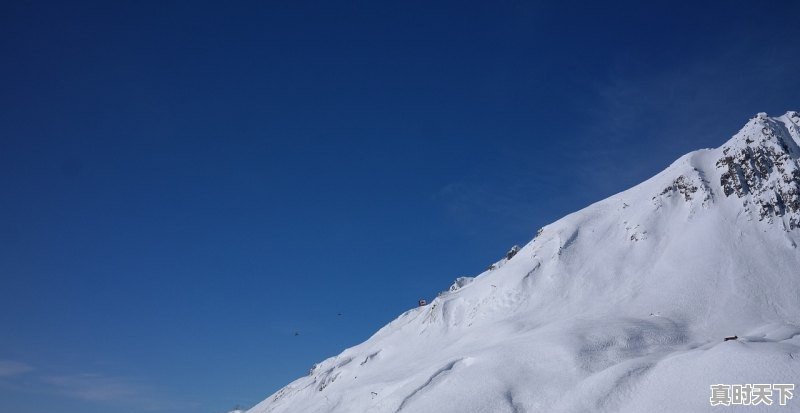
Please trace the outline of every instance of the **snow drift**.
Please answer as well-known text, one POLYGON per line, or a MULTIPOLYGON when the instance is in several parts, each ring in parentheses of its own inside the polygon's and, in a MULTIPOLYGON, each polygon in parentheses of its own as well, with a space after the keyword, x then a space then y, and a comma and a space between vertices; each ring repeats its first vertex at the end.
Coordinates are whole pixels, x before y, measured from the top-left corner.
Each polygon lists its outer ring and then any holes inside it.
MULTIPOLYGON (((720 383, 800 383, 800 211, 800 114, 791 112, 776 118, 759 113, 722 147, 692 152, 644 183, 569 215, 541 229, 533 240, 474 278, 463 278, 426 306, 407 311, 364 342, 314 366, 308 375, 291 383, 248 411, 252 413, 545 412, 692 412, 721 410, 709 405, 710 385, 720 383), (739 340, 723 341, 724 336, 739 336, 739 340)), ((799 396, 783 407, 763 405, 742 408, 748 411, 800 411, 799 396)))

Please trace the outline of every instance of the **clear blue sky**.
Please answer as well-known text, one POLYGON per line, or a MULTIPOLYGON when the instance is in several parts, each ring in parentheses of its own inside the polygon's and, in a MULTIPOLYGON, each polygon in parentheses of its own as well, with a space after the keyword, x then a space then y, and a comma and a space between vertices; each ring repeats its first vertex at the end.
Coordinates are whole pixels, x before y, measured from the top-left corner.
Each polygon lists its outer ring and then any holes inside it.
POLYGON ((307 2, 42 2, 4 1, 0 11, 0 411, 19 413, 220 412, 237 404, 252 405, 307 371, 311 365, 363 340, 423 297, 432 298, 458 276, 477 274, 515 243, 526 243, 540 226, 648 178, 688 151, 721 144, 755 113, 800 110, 800 2, 724 2, 679 5, 674 2, 307 2))

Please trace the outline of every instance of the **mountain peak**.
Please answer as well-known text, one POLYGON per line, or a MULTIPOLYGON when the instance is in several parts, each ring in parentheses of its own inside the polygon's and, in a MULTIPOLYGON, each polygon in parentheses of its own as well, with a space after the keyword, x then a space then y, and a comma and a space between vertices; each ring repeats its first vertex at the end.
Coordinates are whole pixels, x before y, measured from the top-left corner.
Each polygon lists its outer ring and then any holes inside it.
POLYGON ((475 277, 463 277, 426 305, 412 307, 366 341, 316 365, 308 374, 283 388, 247 413, 385 413, 486 411, 496 413, 538 411, 577 412, 641 412, 708 411, 709 385, 721 383, 800 383, 800 347, 800 256, 797 252, 800 185, 798 115, 792 112, 775 118, 760 113, 720 148, 690 152, 647 181, 548 224, 523 248, 513 248, 502 259, 475 277))
POLYGON ((790 230, 800 227, 800 165, 798 161, 800 155, 800 116, 797 112, 791 111, 780 117, 770 118, 764 113, 760 113, 752 119, 730 140, 722 148, 722 157, 715 163, 723 172, 719 180, 725 196, 735 196, 741 199, 745 210, 750 211, 750 204, 755 207, 755 213, 759 220, 773 220, 780 217, 790 230))

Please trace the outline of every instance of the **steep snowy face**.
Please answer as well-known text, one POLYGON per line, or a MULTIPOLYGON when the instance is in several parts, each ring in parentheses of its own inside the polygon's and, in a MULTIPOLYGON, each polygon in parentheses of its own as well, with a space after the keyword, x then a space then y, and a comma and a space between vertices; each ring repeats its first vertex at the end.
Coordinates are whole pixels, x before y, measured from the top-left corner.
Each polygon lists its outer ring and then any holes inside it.
MULTIPOLYGON (((709 410, 709 385, 723 383, 800 383, 800 275, 798 186, 800 120, 794 111, 773 119, 761 113, 720 148, 701 150, 685 155, 651 179, 545 226, 523 248, 514 248, 480 275, 461 278, 425 306, 410 309, 364 342, 314 366, 307 376, 290 383, 248 413, 289 413, 540 412, 693 412, 709 410), (724 337, 736 335, 738 340, 723 341, 724 337)), ((791 407, 800 412, 800 396, 791 407)), ((767 405, 747 411, 770 411, 767 405)))
POLYGON ((797 163, 800 152, 800 115, 796 112, 788 112, 785 116, 773 119, 762 113, 752 120, 730 141, 722 149, 724 156, 715 164, 726 171, 721 176, 720 183, 726 196, 734 195, 743 199, 743 208, 750 213, 752 205, 759 219, 772 220, 776 217, 783 217, 786 224, 791 230, 800 226, 800 168, 797 163))

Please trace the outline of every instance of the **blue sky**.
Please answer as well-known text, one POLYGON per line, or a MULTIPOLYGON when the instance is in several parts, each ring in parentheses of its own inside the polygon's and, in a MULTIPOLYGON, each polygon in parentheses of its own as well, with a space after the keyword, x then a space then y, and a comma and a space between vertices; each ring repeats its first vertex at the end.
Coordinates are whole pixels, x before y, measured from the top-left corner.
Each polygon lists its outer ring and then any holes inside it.
POLYGON ((237 404, 252 405, 307 371, 311 365, 361 341, 423 297, 432 298, 458 276, 477 274, 514 244, 527 242, 542 225, 648 178, 691 149, 719 146, 755 113, 800 110, 800 7, 797 2, 685 2, 363 2, 35 2, 5 1, 0 6, 0 282, 0 410, 17 413, 72 412, 221 412, 237 404))

